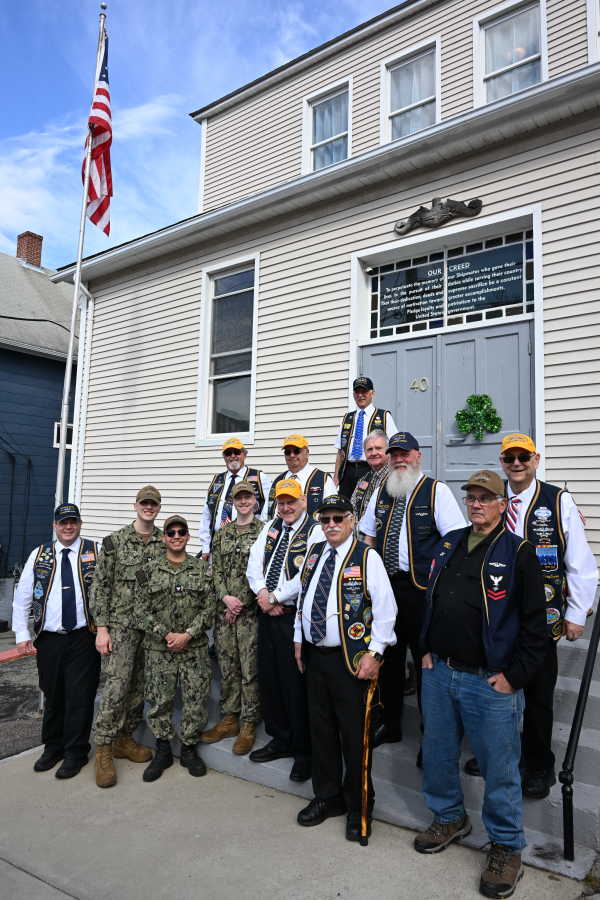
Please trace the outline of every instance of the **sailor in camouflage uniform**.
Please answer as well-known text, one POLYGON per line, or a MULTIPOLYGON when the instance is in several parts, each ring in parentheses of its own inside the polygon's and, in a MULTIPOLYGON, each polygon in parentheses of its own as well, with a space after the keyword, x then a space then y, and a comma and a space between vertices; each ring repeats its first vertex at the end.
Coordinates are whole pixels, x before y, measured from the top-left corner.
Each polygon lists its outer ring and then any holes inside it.
POLYGON ((263 528, 263 523, 255 514, 255 493, 251 483, 243 481, 235 485, 232 492, 233 502, 237 514, 236 519, 215 533, 212 549, 212 575, 216 598, 215 642, 221 675, 221 720, 201 737, 202 743, 212 743, 227 737, 238 735, 232 749, 235 754, 244 755, 251 750, 255 740, 256 725, 261 719, 257 669, 258 608, 255 594, 250 590, 246 577, 246 569, 250 549, 263 528))
POLYGON ((141 631, 133 626, 133 591, 136 573, 143 564, 165 554, 161 531, 153 524, 160 510, 161 498, 160 492, 150 484, 138 490, 134 506, 136 513, 135 521, 104 539, 94 581, 92 595, 92 609, 98 629, 96 646, 103 658, 104 684, 101 703, 96 722, 96 782, 99 787, 109 787, 116 784, 117 778, 113 757, 126 758, 135 762, 146 762, 152 758, 150 750, 136 743, 132 736, 143 717, 144 675, 144 663, 141 631))
POLYGON ((206 774, 206 766, 196 753, 196 745, 206 724, 211 671, 208 650, 207 630, 214 625, 214 602, 211 585, 201 560, 188 555, 185 549, 190 538, 188 524, 182 516, 174 515, 165 520, 163 538, 166 548, 166 557, 150 561, 138 571, 136 578, 134 613, 138 625, 144 632, 144 647, 146 652, 145 695, 149 705, 147 716, 149 725, 157 740, 156 755, 143 774, 143 781, 155 781, 173 761, 170 742, 174 735, 172 720, 173 707, 178 683, 181 691, 182 711, 180 731, 181 743, 181 763, 194 777, 206 774))

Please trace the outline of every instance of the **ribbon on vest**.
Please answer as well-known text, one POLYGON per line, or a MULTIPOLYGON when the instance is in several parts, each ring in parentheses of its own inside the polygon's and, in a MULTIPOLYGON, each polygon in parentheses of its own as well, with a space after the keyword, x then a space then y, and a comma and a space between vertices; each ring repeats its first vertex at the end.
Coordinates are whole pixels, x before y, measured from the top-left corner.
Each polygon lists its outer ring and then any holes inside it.
POLYGON ((565 491, 554 485, 536 480, 536 490, 524 518, 524 535, 534 547, 542 570, 546 599, 546 614, 548 633, 553 640, 559 640, 563 633, 564 616, 566 611, 568 592, 564 559, 566 544, 562 523, 561 508, 561 499, 565 491))

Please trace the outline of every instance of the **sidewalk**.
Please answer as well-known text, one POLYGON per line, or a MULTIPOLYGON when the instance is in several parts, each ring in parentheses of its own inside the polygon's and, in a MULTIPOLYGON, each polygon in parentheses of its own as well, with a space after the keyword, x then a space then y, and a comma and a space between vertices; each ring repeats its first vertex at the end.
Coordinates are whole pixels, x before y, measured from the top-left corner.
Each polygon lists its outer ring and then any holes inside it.
MULTIPOLYGON (((303 830, 294 820, 303 802, 299 798, 213 771, 195 780, 176 762, 155 784, 142 783, 143 766, 118 760, 119 785, 103 791, 95 787, 92 761, 75 778, 64 783, 54 778, 53 772, 36 774, 31 768, 40 750, 32 750, 0 762, 0 792, 3 818, 0 827, 0 900, 162 900, 263 900, 268 897, 289 900, 404 900, 446 900, 450 897, 472 900, 479 898, 478 883, 484 854, 456 845, 435 856, 417 855, 412 848, 413 832, 375 821, 368 848, 344 840, 344 817, 332 819, 317 827, 303 830)), ((582 883, 529 867, 515 895, 520 900, 574 900, 581 895, 582 883)))

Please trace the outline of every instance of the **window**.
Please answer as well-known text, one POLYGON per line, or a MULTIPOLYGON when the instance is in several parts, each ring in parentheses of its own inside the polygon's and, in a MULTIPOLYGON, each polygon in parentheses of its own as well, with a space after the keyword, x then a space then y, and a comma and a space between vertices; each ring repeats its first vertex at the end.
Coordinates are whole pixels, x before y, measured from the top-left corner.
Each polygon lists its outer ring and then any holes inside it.
POLYGON ((250 432, 251 389, 253 360, 254 284, 255 275, 253 266, 238 271, 212 275, 210 280, 211 290, 209 371, 208 378, 209 392, 207 416, 210 434, 216 434, 250 432))
POLYGON ((400 58, 396 58, 383 64, 383 93, 385 109, 385 120, 382 124, 382 142, 399 139, 434 124, 439 120, 439 75, 438 70, 439 48, 436 43, 423 48, 421 52, 408 51, 400 58))
POLYGON ((489 103, 533 86, 546 78, 545 21, 543 2, 513 7, 503 4, 501 14, 494 15, 494 10, 475 21, 476 80, 476 99, 481 103, 489 103))
POLYGON ((303 172, 316 171, 348 158, 350 154, 350 85, 347 81, 322 94, 305 100, 303 172))
MULTIPOLYGON (((53 448, 60 448, 60 430, 61 423, 58 421, 54 423, 53 448)), ((66 442, 65 448, 68 450, 72 450, 73 434, 73 425, 68 423, 67 427, 66 442)))

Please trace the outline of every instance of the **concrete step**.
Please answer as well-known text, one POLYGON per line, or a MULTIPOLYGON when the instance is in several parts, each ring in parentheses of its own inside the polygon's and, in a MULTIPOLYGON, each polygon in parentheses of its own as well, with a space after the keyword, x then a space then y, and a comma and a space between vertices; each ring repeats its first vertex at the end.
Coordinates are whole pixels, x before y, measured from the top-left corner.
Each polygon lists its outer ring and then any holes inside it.
MULTIPOLYGON (((589 647, 589 637, 583 637, 574 642, 570 642, 563 639, 558 643, 558 651, 559 673, 564 676, 580 678, 582 674, 589 647)), ((597 651, 596 658, 596 666, 594 672, 594 676, 600 679, 600 670, 598 667, 598 658, 599 654, 597 651)))
MULTIPOLYGON (((569 676, 559 675, 555 691, 554 714, 556 721, 572 723, 573 718, 581 683, 579 678, 569 676)), ((587 728, 600 729, 600 681, 592 679, 585 709, 584 723, 587 728)))

